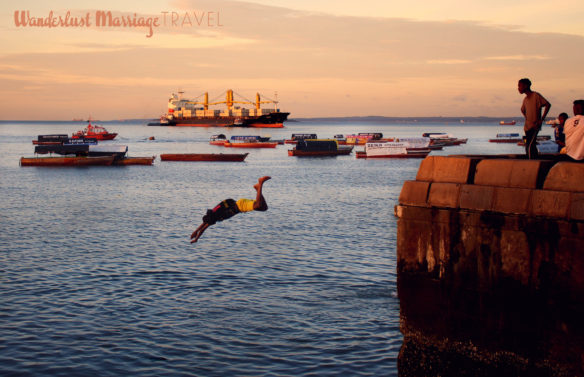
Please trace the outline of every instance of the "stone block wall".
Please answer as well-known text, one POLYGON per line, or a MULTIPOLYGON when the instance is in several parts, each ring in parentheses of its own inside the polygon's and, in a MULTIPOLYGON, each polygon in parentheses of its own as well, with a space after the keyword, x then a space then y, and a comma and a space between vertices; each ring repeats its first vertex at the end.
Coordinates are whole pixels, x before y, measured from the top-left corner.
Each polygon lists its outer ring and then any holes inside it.
POLYGON ((398 291, 400 298, 404 344, 400 357, 401 365, 419 366, 419 362, 408 365, 407 358, 415 345, 445 350, 452 356, 453 344, 470 343, 491 356, 503 351, 514 356, 503 359, 520 363, 512 366, 527 375, 532 374, 535 362, 537 373, 584 373, 584 306, 584 164, 566 161, 514 159, 491 156, 429 156, 421 164, 415 181, 405 181, 395 211, 398 218, 398 291))
POLYGON ((441 279, 455 279, 454 270, 475 275, 482 269, 488 269, 490 276, 476 283, 482 286, 491 286, 509 278, 537 290, 545 279, 548 288, 554 287, 571 293, 574 298, 584 298, 584 163, 502 159, 481 159, 470 157, 453 157, 433 156, 427 158, 421 163, 416 180, 404 182, 396 211, 398 218, 398 262, 400 271, 424 272, 441 279), (490 252, 489 266, 467 263, 466 257, 475 258, 480 250, 490 252), (548 268, 541 270, 544 263, 548 268))

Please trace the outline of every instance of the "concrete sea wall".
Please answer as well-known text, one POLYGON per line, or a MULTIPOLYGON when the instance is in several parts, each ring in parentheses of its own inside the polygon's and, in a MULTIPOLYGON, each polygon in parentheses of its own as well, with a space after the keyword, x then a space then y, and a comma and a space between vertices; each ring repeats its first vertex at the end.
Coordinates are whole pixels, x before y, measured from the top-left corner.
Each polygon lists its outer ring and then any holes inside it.
POLYGON ((395 210, 398 220, 398 292, 400 300, 401 328, 404 338, 398 364, 401 376, 436 375, 584 375, 584 163, 552 160, 527 160, 512 156, 431 156, 422 161, 415 181, 405 181, 395 210))

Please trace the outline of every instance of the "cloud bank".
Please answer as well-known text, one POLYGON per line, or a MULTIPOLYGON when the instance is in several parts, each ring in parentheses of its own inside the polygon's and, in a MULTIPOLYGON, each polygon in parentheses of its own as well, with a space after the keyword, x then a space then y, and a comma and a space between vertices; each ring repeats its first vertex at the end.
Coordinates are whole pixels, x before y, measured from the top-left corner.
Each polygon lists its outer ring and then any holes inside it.
POLYGON ((4 119, 69 119, 90 113, 99 118, 155 117, 164 111, 168 94, 181 88, 194 97, 206 91, 213 97, 230 88, 251 98, 257 91, 270 96, 277 90, 283 108, 296 116, 360 116, 373 115, 396 116, 518 116, 521 99, 516 90, 516 81, 522 77, 531 77, 535 88, 553 103, 552 113, 570 110, 574 96, 584 97, 582 86, 583 37, 550 33, 529 33, 465 21, 423 22, 404 19, 338 16, 235 1, 196 1, 173 3, 176 11, 213 10, 221 14, 221 27, 205 28, 161 28, 150 38, 146 39, 142 30, 86 30, 80 31, 19 29, 9 24, 1 25, 5 31, 0 38, 4 53, 0 57, 0 75, 3 85, 0 91, 0 112, 4 119))

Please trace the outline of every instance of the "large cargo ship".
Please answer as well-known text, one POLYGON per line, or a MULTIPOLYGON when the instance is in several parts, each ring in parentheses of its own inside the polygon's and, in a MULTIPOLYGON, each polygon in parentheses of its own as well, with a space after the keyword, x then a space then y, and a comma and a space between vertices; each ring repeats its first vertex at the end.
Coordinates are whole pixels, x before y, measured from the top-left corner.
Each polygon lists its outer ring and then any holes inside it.
POLYGON ((177 95, 173 93, 168 102, 168 113, 162 117, 160 123, 149 123, 149 125, 172 126, 226 127, 248 127, 271 128, 281 128, 289 113, 280 111, 277 106, 278 100, 262 100, 258 92, 255 101, 244 100, 235 100, 233 90, 226 90, 225 101, 209 101, 208 93, 205 93, 193 100, 183 98, 184 92, 179 91, 177 95), (210 109, 209 106, 222 104, 227 106, 223 109, 210 109), (273 108, 261 108, 261 104, 272 104, 273 108), (243 108, 238 105, 254 105, 252 109, 243 108))

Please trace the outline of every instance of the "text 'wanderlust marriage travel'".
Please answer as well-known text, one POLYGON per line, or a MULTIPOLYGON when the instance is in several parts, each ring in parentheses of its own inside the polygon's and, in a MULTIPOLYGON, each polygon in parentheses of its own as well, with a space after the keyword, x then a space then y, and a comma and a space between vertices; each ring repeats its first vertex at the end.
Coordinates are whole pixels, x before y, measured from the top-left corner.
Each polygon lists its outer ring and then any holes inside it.
POLYGON ((65 28, 89 28, 93 26, 100 28, 148 28, 148 33, 145 37, 150 38, 154 33, 154 29, 161 27, 179 28, 192 27, 221 27, 220 14, 218 11, 196 11, 188 12, 162 11, 159 16, 140 16, 136 13, 130 14, 121 14, 117 15, 111 11, 95 11, 95 13, 88 12, 81 16, 72 15, 70 10, 63 15, 57 15, 52 11, 45 17, 35 17, 30 15, 30 11, 14 11, 14 21, 16 27, 65 28))

